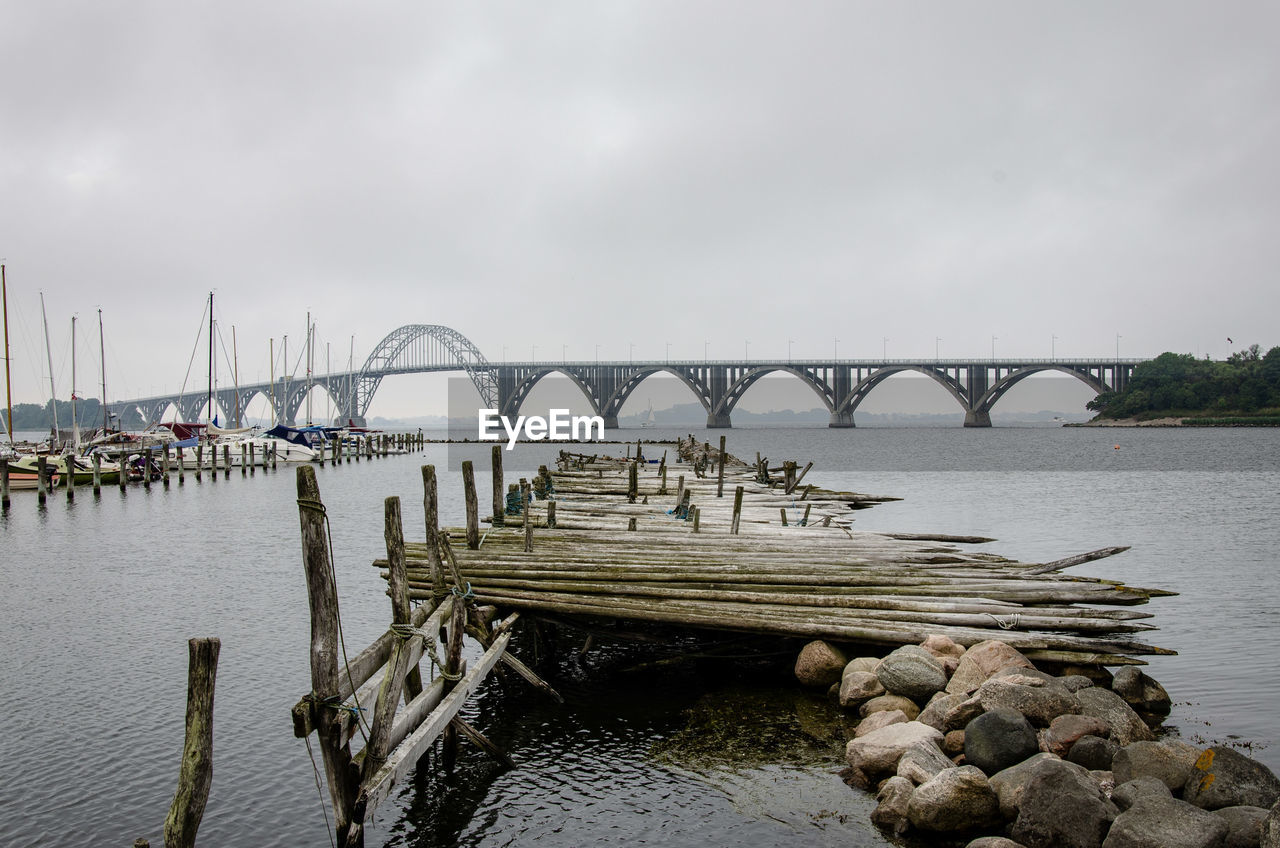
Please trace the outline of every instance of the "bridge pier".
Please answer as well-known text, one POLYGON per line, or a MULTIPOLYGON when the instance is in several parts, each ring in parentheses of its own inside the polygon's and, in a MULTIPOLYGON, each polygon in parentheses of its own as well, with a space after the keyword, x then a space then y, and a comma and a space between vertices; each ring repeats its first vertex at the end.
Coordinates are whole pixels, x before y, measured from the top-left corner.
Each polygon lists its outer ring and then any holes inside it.
POLYGON ((967 428, 972 427, 992 427, 991 419, 989 411, 975 410, 970 409, 966 411, 965 419, 963 426, 967 428))
POLYGON ((604 419, 604 426, 606 430, 613 429, 619 429, 618 418, 616 414, 608 414, 600 416, 604 419))
POLYGON ((708 413, 706 427, 709 429, 723 429, 732 428, 730 414, 726 412, 721 412, 717 413, 708 413))
POLYGON ((830 417, 829 428, 852 428, 856 427, 852 410, 843 412, 833 412, 830 417))

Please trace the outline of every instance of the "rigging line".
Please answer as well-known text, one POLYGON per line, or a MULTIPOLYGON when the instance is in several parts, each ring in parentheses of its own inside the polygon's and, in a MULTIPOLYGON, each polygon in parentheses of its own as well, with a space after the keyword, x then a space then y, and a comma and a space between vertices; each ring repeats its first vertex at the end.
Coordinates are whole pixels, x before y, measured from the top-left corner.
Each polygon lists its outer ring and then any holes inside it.
POLYGON ((178 406, 180 410, 193 364, 195 356, 199 348, 200 343, 200 339, 203 334, 205 319, 209 307, 207 299, 203 307, 194 345, 188 368, 178 395, 178 406))

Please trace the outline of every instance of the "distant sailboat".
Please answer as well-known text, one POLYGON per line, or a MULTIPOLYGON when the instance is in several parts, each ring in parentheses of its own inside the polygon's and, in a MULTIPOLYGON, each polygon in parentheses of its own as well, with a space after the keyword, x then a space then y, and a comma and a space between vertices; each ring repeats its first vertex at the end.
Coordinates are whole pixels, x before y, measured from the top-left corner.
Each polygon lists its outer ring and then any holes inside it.
POLYGON ((641 428, 651 428, 656 425, 656 421, 651 401, 650 399, 646 417, 641 423, 641 428))

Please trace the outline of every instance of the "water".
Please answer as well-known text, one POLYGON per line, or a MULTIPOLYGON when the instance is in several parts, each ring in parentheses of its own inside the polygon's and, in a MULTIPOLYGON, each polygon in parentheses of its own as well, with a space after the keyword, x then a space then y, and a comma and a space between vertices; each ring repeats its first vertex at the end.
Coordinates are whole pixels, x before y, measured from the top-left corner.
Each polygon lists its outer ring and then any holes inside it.
MULTIPOLYGON (((42 511, 25 491, 0 520, 0 695, 11 710, 10 730, 0 740, 0 845, 128 844, 141 835, 158 845, 182 750, 187 638, 214 634, 222 639, 216 697, 214 787, 200 832, 202 844, 234 846, 328 844, 306 745, 292 736, 289 709, 308 688, 308 626, 292 470, 163 487, 80 491, 72 504, 57 492, 42 511)), ((1117 543, 1135 547, 1121 556, 1072 570, 1181 592, 1148 605, 1161 629, 1148 638, 1181 654, 1153 659, 1151 670, 1177 702, 1172 724, 1190 739, 1257 743, 1251 754, 1280 771, 1269 707, 1280 693, 1280 674, 1264 649, 1277 631, 1275 551, 1279 550, 1280 430, 890 429, 728 431, 730 451, 815 461, 811 482, 906 498, 856 514, 861 528, 990 535, 1000 540, 983 548, 1037 562, 1117 543)), ((799 693, 772 671, 747 667, 709 675, 707 666, 632 668, 642 657, 606 647, 564 667, 554 682, 569 702, 558 708, 517 682, 489 687, 470 716, 521 764, 506 772, 467 748, 454 781, 426 771, 379 810, 369 832, 369 845, 553 845, 620 842, 683 845, 885 845, 866 819, 874 802, 836 779, 840 741, 824 701, 799 693)), ((448 465, 445 447, 416 455, 316 470, 331 517, 346 641, 357 650, 379 634, 389 615, 383 584, 369 563, 382 554, 382 498, 401 496, 409 539, 419 538, 420 464, 448 465)), ((460 474, 445 472, 440 485, 444 521, 462 521, 460 474)), ((518 476, 549 460, 554 447, 520 448, 518 476)), ((487 448, 453 448, 482 459, 487 448)), ((648 439, 675 433, 627 432, 648 439)))

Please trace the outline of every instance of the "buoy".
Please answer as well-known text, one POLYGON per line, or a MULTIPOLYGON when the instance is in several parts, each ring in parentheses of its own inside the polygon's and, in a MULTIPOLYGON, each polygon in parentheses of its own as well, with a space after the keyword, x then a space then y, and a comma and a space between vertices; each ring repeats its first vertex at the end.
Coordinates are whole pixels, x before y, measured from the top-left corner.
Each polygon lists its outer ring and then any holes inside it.
POLYGON ((1118 445, 1114 445, 1113 448, 1114 450, 1118 450, 1120 449, 1120 445, 1116 444, 1118 445))

